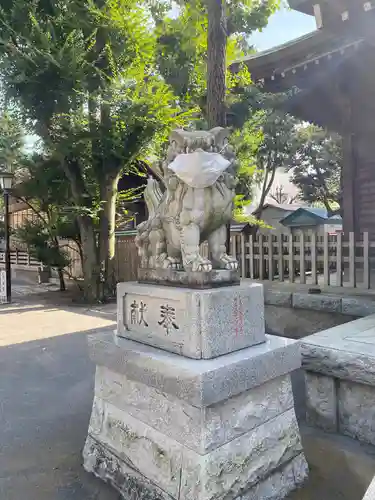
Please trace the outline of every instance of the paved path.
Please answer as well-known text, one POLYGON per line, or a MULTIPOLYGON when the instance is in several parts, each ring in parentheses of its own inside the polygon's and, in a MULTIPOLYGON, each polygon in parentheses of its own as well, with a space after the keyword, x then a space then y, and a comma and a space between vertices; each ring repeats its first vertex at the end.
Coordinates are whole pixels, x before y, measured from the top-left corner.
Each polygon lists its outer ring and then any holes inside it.
POLYGON ((42 289, 21 279, 20 283, 14 282, 13 296, 19 304, 8 306, 0 306, 0 500, 117 500, 118 496, 113 490, 84 471, 81 464, 81 452, 87 430, 93 394, 94 367, 87 356, 86 334, 104 328, 113 329, 114 307, 108 307, 104 310, 89 310, 82 308, 60 308, 38 302, 36 292, 42 289))
MULTIPOLYGON (((34 284, 20 278, 14 288, 17 304, 0 307, 0 500, 119 500, 118 494, 105 484, 83 471, 81 453, 87 431, 93 395, 94 366, 87 357, 86 335, 102 328, 110 330, 114 328, 115 310, 114 305, 92 309, 58 306, 38 300, 37 288, 34 284)), ((347 464, 353 460, 336 453, 334 446, 328 445, 325 435, 319 443, 305 435, 305 445, 312 467, 311 481, 302 491, 294 493, 289 500, 359 500, 373 474, 373 462, 358 462, 361 473, 366 472, 365 485, 351 474, 347 464)), ((303 415, 303 386, 301 374, 297 373, 294 378, 296 400, 299 417, 303 415)))

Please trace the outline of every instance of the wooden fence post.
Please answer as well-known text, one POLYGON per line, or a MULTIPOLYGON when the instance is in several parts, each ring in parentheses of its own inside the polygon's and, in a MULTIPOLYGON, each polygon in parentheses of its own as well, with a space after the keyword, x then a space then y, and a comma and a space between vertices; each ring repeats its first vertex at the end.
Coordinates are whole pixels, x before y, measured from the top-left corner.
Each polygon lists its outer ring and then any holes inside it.
POLYGON ((337 236, 336 253, 336 260, 337 258, 336 267, 337 265, 336 274, 337 286, 342 287, 343 285, 342 261, 342 233, 338 232, 337 236))
POLYGON ((279 281, 282 282, 284 281, 284 264, 283 249, 284 251, 283 244, 283 234, 281 233, 276 233, 276 238, 280 238, 277 240, 278 246, 278 264, 279 268, 278 273, 279 277, 279 281))
POLYGON ((349 235, 349 286, 354 288, 356 285, 356 279, 355 260, 356 248, 355 241, 355 237, 354 232, 350 232, 349 235))
POLYGON ((269 272, 268 279, 271 281, 275 280, 274 279, 274 269, 273 250, 273 234, 270 230, 268 238, 268 252, 269 268, 269 272))
POLYGON ((253 279, 254 279, 254 238, 252 234, 251 234, 249 238, 249 258, 250 278, 253 279))
POLYGON ((293 236, 293 232, 291 231, 289 235, 289 282, 292 283, 294 282, 294 247, 293 236))
POLYGON ((363 262, 364 260, 363 269, 363 279, 364 287, 367 289, 371 288, 370 287, 370 273, 369 252, 369 235, 367 231, 363 235, 363 262))
POLYGON ((312 283, 313 285, 317 285, 318 283, 317 268, 317 234, 316 229, 313 229, 311 235, 311 267, 312 283))
POLYGON ((237 247, 236 236, 234 233, 232 233, 230 241, 231 243, 231 251, 232 257, 236 258, 237 247))
POLYGON ((264 280, 264 252, 263 243, 264 239, 262 234, 260 232, 259 235, 258 239, 259 247, 259 278, 260 280, 264 280))
POLYGON ((303 230, 301 230, 300 233, 300 281, 301 285, 306 283, 305 262, 305 234, 303 230))
POLYGON ((326 230, 324 230, 324 236, 323 234, 324 244, 324 255, 323 259, 324 265, 324 285, 329 287, 330 283, 329 262, 329 247, 328 234, 326 230))
POLYGON ((245 252, 246 254, 245 247, 245 235, 242 233, 241 232, 240 238, 241 258, 241 279, 246 278, 246 257, 245 252))

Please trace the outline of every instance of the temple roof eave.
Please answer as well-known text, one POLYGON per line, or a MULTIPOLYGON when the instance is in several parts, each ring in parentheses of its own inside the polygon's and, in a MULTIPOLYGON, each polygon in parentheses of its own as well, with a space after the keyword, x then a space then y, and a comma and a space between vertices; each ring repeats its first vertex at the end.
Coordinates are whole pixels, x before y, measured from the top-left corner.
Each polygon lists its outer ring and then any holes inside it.
POLYGON ((293 10, 298 11, 305 14, 314 15, 314 12, 313 3, 315 3, 308 0, 288 0, 289 7, 293 10))
POLYGON ((239 68, 240 64, 246 64, 252 76, 255 83, 260 82, 280 76, 284 77, 287 72, 291 72, 295 73, 298 68, 306 69, 308 65, 318 64, 320 60, 325 58, 330 59, 334 53, 342 55, 350 49, 358 47, 364 40, 356 35, 339 37, 336 35, 328 33, 323 30, 317 30, 313 32, 271 49, 245 57, 232 64, 231 68, 234 72, 239 68))

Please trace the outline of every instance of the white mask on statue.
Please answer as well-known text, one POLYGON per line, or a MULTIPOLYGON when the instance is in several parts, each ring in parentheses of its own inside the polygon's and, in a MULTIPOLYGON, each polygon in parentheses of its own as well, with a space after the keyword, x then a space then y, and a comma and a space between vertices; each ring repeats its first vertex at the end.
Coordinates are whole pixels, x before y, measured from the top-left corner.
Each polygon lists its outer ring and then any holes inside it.
POLYGON ((176 174, 176 176, 190 187, 202 189, 213 185, 224 171, 229 167, 230 161, 224 158, 221 154, 217 153, 207 152, 202 150, 190 153, 179 154, 168 167, 171 170, 176 174))

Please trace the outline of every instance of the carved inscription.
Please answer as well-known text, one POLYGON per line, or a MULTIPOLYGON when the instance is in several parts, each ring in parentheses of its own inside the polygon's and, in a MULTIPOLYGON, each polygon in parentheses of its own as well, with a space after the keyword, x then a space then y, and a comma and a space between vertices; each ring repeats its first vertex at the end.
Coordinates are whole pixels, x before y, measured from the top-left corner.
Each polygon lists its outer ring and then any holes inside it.
POLYGON ((180 329, 179 328, 176 322, 176 312, 175 308, 167 304, 168 305, 161 305, 160 308, 160 318, 161 318, 158 322, 159 325, 163 327, 166 331, 166 332, 168 336, 172 328, 176 330, 180 329))
POLYGON ((148 324, 145 318, 145 314, 147 310, 147 305, 142 301, 139 303, 135 300, 131 303, 130 308, 130 323, 133 325, 137 325, 135 324, 141 325, 148 326, 148 324))
POLYGON ((135 331, 151 330, 156 333, 158 330, 164 336, 180 329, 178 317, 182 312, 174 305, 173 300, 166 302, 165 298, 141 297, 129 294, 124 298, 124 323, 127 329, 135 331))

